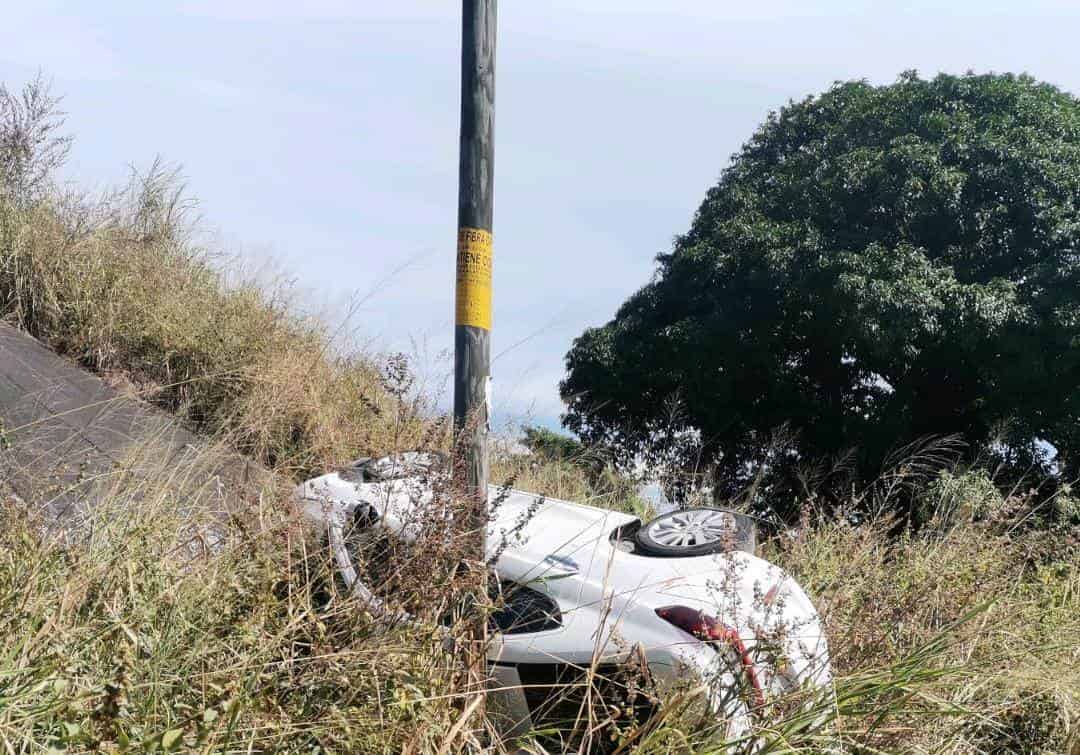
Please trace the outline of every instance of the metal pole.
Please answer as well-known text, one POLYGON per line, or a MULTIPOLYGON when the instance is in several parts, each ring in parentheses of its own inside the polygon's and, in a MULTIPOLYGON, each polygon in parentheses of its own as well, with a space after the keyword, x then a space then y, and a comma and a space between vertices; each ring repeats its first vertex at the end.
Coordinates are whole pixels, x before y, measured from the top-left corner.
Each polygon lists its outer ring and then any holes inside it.
MULTIPOLYGON (((470 556, 481 568, 479 589, 485 589, 485 539, 487 515, 490 360, 490 340, 492 301, 492 253, 496 0, 463 0, 463 14, 458 226, 456 281, 454 411, 456 481, 470 508, 463 525, 469 537, 470 556)), ((486 620, 476 622, 469 666, 478 694, 484 694, 480 683, 486 672, 486 620)))

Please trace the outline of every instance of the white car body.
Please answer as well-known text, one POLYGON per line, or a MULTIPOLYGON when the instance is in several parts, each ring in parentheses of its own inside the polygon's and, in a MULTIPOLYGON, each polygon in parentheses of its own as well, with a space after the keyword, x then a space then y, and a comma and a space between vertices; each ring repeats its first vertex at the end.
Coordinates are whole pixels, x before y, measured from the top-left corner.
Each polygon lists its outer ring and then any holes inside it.
MULTIPOLYGON (((829 690, 831 682, 828 647, 816 610, 800 586, 778 568, 751 554, 735 551, 692 557, 653 557, 631 552, 612 536, 640 523, 631 515, 492 486, 489 497, 492 507, 487 544, 498 578, 542 593, 557 605, 561 623, 541 631, 495 634, 489 649, 496 707, 506 715, 508 733, 519 733, 531 727, 528 682, 540 666, 564 665, 586 668, 626 661, 631 652, 644 653, 651 676, 661 682, 706 683, 713 708, 727 719, 729 737, 749 733, 756 703, 796 688, 829 690), (705 641, 658 615, 657 610, 681 605, 712 618, 729 633, 723 642, 705 641)), ((336 472, 303 483, 296 491, 307 517, 340 546, 342 530, 361 507, 378 515, 373 527, 384 527, 399 537, 410 538, 417 509, 433 495, 429 486, 415 478, 355 483, 336 472)), ((336 547, 335 557, 346 582, 363 594, 370 595, 357 578, 344 547, 336 547)))

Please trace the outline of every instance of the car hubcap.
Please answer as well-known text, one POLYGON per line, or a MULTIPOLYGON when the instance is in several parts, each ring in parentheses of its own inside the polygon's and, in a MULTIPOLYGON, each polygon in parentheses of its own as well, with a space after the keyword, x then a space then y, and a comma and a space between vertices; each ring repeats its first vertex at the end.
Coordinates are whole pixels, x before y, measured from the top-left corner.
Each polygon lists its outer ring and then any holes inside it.
POLYGON ((652 539, 662 545, 673 547, 688 547, 714 543, 734 535, 736 528, 735 519, 730 513, 716 510, 690 510, 675 513, 657 520, 650 525, 648 532, 652 539))

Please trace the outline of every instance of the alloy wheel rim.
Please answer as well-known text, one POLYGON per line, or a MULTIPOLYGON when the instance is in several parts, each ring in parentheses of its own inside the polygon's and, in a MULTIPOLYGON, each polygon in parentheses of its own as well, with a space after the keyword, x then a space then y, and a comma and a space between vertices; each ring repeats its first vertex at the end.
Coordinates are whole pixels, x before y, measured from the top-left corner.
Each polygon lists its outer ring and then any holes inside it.
POLYGON ((648 534, 656 542, 667 547, 690 547, 715 543, 734 535, 736 528, 735 518, 729 513, 724 511, 704 509, 691 510, 674 512, 653 522, 648 528, 648 534))

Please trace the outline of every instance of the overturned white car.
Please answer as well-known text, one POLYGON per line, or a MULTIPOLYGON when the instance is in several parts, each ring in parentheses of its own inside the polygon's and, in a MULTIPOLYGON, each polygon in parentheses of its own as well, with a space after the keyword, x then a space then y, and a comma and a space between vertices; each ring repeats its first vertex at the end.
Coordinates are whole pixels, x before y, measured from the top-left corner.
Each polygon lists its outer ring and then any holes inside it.
MULTIPOLYGON (((779 569, 754 555, 754 530, 751 519, 726 510, 701 508, 669 512, 646 523, 631 515, 492 486, 489 497, 491 511, 487 547, 505 603, 492 617, 495 631, 488 653, 493 683, 492 708, 501 711, 511 734, 525 731, 552 712, 551 690, 589 671, 618 667, 634 656, 656 682, 705 685, 712 710, 726 722, 728 737, 747 736, 754 721, 776 697, 797 693, 818 701, 826 699, 832 681, 827 644, 816 610, 800 586, 779 569)), ((359 596, 378 601, 357 571, 345 537, 350 528, 369 529, 407 540, 417 525, 416 512, 431 495, 430 470, 437 458, 422 454, 403 454, 379 460, 360 460, 346 469, 304 482, 296 491, 306 515, 327 538, 342 580, 359 596)))

